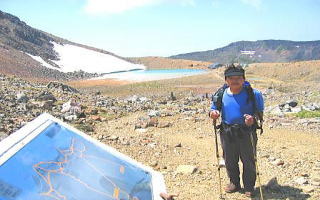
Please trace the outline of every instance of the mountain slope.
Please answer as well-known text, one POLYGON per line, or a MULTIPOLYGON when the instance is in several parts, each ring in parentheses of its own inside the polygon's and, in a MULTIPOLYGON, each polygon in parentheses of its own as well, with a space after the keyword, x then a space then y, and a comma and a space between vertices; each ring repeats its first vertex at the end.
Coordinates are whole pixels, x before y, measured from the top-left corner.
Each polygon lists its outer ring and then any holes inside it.
POLYGON ((124 58, 121 57, 107 51, 75 43, 55 36, 33 28, 29 26, 18 18, 10 14, 0 11, 0 73, 15 75, 26 78, 47 79, 69 79, 89 77, 95 76, 99 74, 137 69, 144 69, 144 66, 134 64, 124 58))
POLYGON ((188 68, 193 69, 201 69, 206 68, 212 63, 208 62, 197 61, 187 60, 177 59, 173 59, 162 57, 134 57, 130 58, 127 58, 134 63, 141 64, 145 65, 148 69, 184 69, 188 68))
POLYGON ((295 41, 279 40, 261 40, 257 41, 241 41, 232 43, 227 46, 213 50, 189 53, 172 56, 169 58, 181 59, 185 59, 203 61, 224 63, 237 62, 242 63, 265 62, 289 62, 294 61, 313 60, 320 59, 320 41, 308 41, 304 42, 300 41, 296 42, 295 41))

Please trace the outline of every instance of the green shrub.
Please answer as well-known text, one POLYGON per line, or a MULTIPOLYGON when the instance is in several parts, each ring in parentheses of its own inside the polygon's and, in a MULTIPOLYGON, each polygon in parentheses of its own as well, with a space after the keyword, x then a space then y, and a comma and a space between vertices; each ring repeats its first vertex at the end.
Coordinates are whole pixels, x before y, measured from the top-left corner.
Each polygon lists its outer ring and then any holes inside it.
POLYGON ((320 117, 320 111, 308 111, 305 110, 301 111, 297 113, 296 114, 297 117, 302 118, 311 118, 320 117))

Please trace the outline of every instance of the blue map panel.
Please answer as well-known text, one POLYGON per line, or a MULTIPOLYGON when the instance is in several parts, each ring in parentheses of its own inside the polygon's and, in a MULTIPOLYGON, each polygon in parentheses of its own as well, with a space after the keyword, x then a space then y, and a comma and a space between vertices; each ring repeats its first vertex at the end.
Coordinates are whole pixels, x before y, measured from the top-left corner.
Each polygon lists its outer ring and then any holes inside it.
POLYGON ((151 174, 132 164, 116 156, 57 123, 53 122, 42 132, 38 135, 8 160, 0 166, 0 200, 153 200, 151 180, 151 174))

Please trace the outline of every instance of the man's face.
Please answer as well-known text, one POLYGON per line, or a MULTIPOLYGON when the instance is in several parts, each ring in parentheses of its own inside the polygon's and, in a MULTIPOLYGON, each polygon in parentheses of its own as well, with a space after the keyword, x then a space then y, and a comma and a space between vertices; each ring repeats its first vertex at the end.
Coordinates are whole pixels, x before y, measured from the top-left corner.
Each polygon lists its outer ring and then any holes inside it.
POLYGON ((245 80, 243 76, 229 76, 227 77, 226 78, 226 82, 230 88, 235 89, 240 89, 242 86, 245 80))

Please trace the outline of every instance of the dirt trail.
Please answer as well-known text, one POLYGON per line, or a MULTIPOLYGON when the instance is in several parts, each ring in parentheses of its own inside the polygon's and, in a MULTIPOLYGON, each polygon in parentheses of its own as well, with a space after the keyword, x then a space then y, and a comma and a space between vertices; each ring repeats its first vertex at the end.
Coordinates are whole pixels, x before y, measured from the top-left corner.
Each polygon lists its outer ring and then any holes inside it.
MULTIPOLYGON (((188 200, 200 200, 218 199, 219 195, 219 186, 217 168, 214 164, 216 163, 214 141, 213 129, 210 121, 204 113, 190 118, 182 115, 160 118, 160 121, 172 122, 174 126, 167 128, 162 128, 151 127, 141 132, 133 129, 133 125, 139 116, 143 116, 143 113, 135 113, 133 114, 101 125, 98 129, 98 134, 114 135, 119 136, 124 142, 106 142, 122 152, 132 157, 145 164, 153 167, 164 174, 168 191, 173 193, 180 192, 179 199, 188 200), (176 174, 176 170, 179 165, 191 165, 197 167, 198 171, 193 174, 176 174), (198 122, 194 122, 193 117, 197 117, 198 122)), ((320 176, 320 171, 312 171, 316 164, 320 162, 320 137, 312 133, 308 133, 292 131, 289 129, 274 129, 270 130, 266 129, 264 134, 259 137, 258 152, 258 160, 260 168, 262 185, 265 185, 272 177, 277 177, 279 185, 279 191, 265 191, 265 199, 319 199, 320 191, 318 186, 313 193, 307 194, 303 190, 307 186, 295 185, 294 181, 297 177, 306 176, 307 180, 320 176), (284 161, 284 165, 276 166, 269 160, 273 157, 284 161)), ((227 195, 228 199, 246 199, 243 194, 239 193, 227 195)), ((224 168, 222 171, 222 178, 223 188, 227 181, 226 172, 224 168)))

